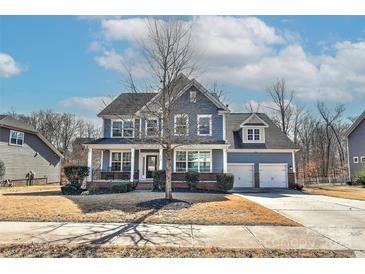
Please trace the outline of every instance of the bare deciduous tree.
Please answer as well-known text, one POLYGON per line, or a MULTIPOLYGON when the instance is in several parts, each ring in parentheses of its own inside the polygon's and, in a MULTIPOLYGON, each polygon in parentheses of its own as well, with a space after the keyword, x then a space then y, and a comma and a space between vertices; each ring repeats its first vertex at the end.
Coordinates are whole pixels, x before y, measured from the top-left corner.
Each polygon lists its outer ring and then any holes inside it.
MULTIPOLYGON (((197 73, 197 65, 195 61, 193 48, 191 38, 191 25, 172 17, 164 20, 158 19, 150 19, 146 21, 147 29, 147 34, 145 39, 138 41, 146 67, 151 79, 147 85, 148 90, 159 90, 158 94, 154 99, 152 104, 146 104, 140 114, 144 117, 157 117, 160 119, 158 136, 154 140, 166 151, 166 175, 165 198, 172 199, 172 161, 174 149, 179 145, 195 142, 190 138, 185 138, 182 136, 176 136, 173 125, 173 114, 175 109, 179 108, 178 98, 177 93, 183 88, 180 75, 185 75, 186 79, 197 73)), ((128 82, 129 89, 136 93, 140 91, 134 78, 132 70, 128 69, 128 82)))
POLYGON ((276 108, 272 110, 277 111, 279 115, 279 119, 278 123, 283 133, 288 135, 289 131, 289 124, 293 114, 292 102, 294 95, 294 91, 288 91, 284 77, 274 82, 271 88, 268 89, 268 93, 269 93, 276 108))

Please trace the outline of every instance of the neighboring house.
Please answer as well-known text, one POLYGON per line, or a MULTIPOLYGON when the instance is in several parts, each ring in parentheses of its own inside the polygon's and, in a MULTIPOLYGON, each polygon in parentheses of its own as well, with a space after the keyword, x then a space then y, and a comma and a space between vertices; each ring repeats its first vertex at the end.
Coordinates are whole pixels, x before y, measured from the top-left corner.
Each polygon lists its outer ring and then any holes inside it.
MULTIPOLYGON (((171 118, 174 123, 170 125, 174 132, 183 132, 192 144, 181 142, 174 151, 172 180, 175 187, 184 180, 184 173, 189 170, 194 170, 200 172, 200 180, 208 184, 216 184, 216 173, 231 173, 235 175, 234 188, 250 187, 292 187, 295 183, 295 165, 294 154, 297 150, 294 145, 264 113, 231 113, 227 106, 195 80, 191 80, 182 75, 179 79, 181 83, 176 93, 177 103, 171 118)), ((88 162, 93 171, 88 180, 102 182, 121 179, 136 180, 140 182, 151 182, 154 170, 164 170, 166 166, 165 153, 156 140, 147 137, 156 133, 160 120, 152 117, 146 119, 141 114, 147 105, 151 108, 158 93, 123 93, 97 115, 103 119, 103 137, 90 142, 84 145, 89 149, 88 162), (91 166, 93 150, 102 150, 101 165, 96 167, 91 166)))
POLYGON ((41 178, 49 183, 60 181, 60 171, 62 154, 48 141, 37 131, 31 126, 8 115, 0 115, 0 159, 5 163, 6 171, 5 179, 17 181, 25 181, 26 175, 29 171, 35 172, 35 178, 41 178))
POLYGON ((365 162, 365 110, 346 132, 348 147, 348 152, 349 174, 349 178, 351 181, 356 173, 365 162))

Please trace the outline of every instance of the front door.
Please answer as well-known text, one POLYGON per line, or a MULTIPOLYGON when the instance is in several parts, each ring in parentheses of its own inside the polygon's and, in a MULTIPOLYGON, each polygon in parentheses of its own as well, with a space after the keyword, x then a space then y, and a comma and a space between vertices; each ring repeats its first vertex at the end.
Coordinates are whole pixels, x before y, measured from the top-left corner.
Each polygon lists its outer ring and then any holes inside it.
POLYGON ((153 178, 153 174, 157 169, 157 156, 153 155, 150 155, 146 156, 146 170, 145 175, 146 173, 146 179, 150 179, 153 178))

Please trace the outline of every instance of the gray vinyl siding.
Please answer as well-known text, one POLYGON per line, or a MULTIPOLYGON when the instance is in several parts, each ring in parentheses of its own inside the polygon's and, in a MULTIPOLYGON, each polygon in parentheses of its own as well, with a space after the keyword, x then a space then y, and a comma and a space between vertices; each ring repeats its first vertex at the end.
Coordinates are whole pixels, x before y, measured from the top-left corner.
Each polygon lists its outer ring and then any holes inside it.
POLYGON ((49 182, 60 182, 60 173, 61 161, 60 157, 56 154, 37 136, 35 134, 25 133, 23 146, 19 146, 9 145, 9 139, 10 129, 0 127, 0 160, 4 161, 6 168, 6 173, 5 178, 10 180, 21 179, 25 179, 26 174, 31 170, 34 171, 37 178, 43 177, 47 177, 49 182))
POLYGON ((255 172, 259 172, 259 164, 262 163, 287 163, 289 168, 292 168, 293 164, 292 159, 292 154, 290 153, 256 153, 234 152, 228 152, 227 158, 227 162, 228 164, 233 163, 254 163, 255 165, 255 172))
POLYGON ((364 156, 365 158, 365 120, 363 120, 353 131, 348 137, 349 158, 350 168, 350 174, 352 179, 354 175, 355 175, 360 168, 362 164, 361 161, 361 157, 364 156), (359 163, 357 163, 357 164, 353 162, 353 157, 358 157, 359 159, 359 163))
POLYGON ((218 110, 216 105, 208 98, 202 93, 193 87, 181 95, 177 101, 171 118, 171 122, 170 126, 173 130, 174 124, 174 114, 188 114, 189 118, 189 139, 197 137, 197 114, 208 114, 212 115, 212 136, 202 137, 203 138, 210 141, 223 141, 223 123, 222 116, 218 114, 218 110), (190 102, 190 91, 193 90, 197 92, 195 104, 190 102))

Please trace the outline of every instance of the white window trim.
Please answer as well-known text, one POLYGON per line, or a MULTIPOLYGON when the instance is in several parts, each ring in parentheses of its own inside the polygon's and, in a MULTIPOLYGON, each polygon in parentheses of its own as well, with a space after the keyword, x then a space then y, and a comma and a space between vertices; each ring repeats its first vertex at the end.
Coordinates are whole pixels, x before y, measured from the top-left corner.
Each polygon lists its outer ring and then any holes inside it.
POLYGON ((177 136, 188 136, 189 134, 189 115, 187 114, 175 114, 174 117, 174 135, 177 136), (177 134, 176 129, 177 129, 176 126, 176 122, 177 118, 181 118, 179 117, 186 117, 186 134, 184 135, 177 134))
POLYGON ((159 123, 159 119, 157 118, 146 118, 145 121, 145 136, 148 137, 158 137, 159 123), (155 135, 148 135, 147 126, 148 119, 149 120, 155 120, 157 121, 157 125, 156 123, 157 126, 156 133, 155 135))
MULTIPOLYGON (((124 171, 122 170, 123 164, 123 153, 130 153, 132 154, 131 150, 110 150, 109 153, 110 154, 109 157, 109 168, 111 172, 126 172, 128 171, 124 171), (115 153, 121 153, 121 167, 119 171, 111 171, 112 163, 112 154, 115 153)), ((131 165, 133 166, 132 160, 132 156, 131 159, 131 165)))
POLYGON ((365 156, 361 156, 360 158, 360 162, 363 163, 365 163, 365 156))
POLYGON ((197 130, 197 135, 200 136, 212 136, 212 115, 210 114, 198 114, 197 117, 197 125, 198 123, 197 130), (201 134, 199 133, 200 127, 200 118, 209 118, 209 134, 201 134))
POLYGON ((203 173, 212 173, 212 167, 213 157, 212 150, 201 150, 191 149, 189 150, 174 150, 174 156, 173 160, 174 164, 173 171, 176 173, 185 173, 182 171, 176 171, 176 153, 179 152, 185 152, 186 154, 186 161, 185 159, 186 164, 186 168, 185 172, 189 171, 188 170, 188 152, 195 151, 199 152, 197 153, 204 152, 209 152, 210 154, 210 168, 209 172, 200 172, 200 165, 198 165, 198 171, 196 172, 203 173))
POLYGON ((358 162, 359 164, 359 157, 355 156, 354 158, 353 156, 353 163, 357 164, 358 162))
POLYGON ((248 126, 250 127, 246 126, 248 127, 242 127, 242 142, 245 143, 265 143, 265 127, 255 126, 256 127, 248 126), (251 129, 254 131, 255 129, 259 129, 260 133, 260 140, 248 140, 248 130, 251 129))
POLYGON ((25 133, 21 131, 11 130, 10 129, 9 140, 9 145, 22 147, 24 145, 25 133), (13 132, 16 132, 17 133, 17 137, 16 140, 18 140, 18 133, 22 133, 23 134, 22 143, 21 145, 17 144, 17 143, 15 144, 11 143, 11 137, 13 132))
POLYGON ((112 119, 111 121, 111 125, 110 134, 111 138, 134 138, 135 136, 135 119, 112 119), (133 128, 132 126, 133 131, 131 132, 133 132, 132 136, 124 136, 124 121, 132 121, 133 123, 133 128), (122 136, 114 136, 113 133, 113 123, 115 122, 122 122, 122 136))

